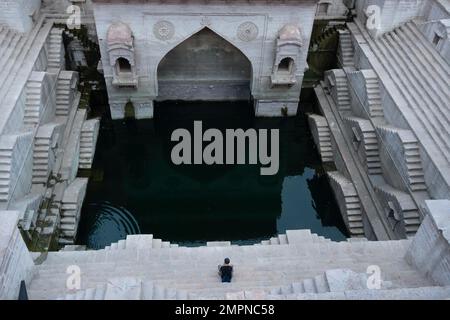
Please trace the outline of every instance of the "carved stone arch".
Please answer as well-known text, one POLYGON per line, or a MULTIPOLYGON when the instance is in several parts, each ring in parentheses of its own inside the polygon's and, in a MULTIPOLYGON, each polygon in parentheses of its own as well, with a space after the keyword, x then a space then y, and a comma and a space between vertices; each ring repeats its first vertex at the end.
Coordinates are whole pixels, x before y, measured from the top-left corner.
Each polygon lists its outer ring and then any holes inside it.
MULTIPOLYGON (((218 92, 219 88, 215 83, 221 80, 222 84, 229 85, 230 91, 229 100, 244 96, 247 92, 250 99, 251 91, 251 86, 253 82, 253 66, 251 61, 241 49, 222 35, 208 27, 204 26, 175 44, 166 52, 159 62, 155 72, 158 100, 164 99, 171 90, 174 96, 183 91, 191 91, 192 96, 195 95, 195 88, 200 88, 198 98, 204 101, 205 88, 209 87, 210 92, 218 92), (186 82, 183 88, 168 88, 169 81, 177 81, 177 73, 179 76, 183 75, 190 83, 186 82), (242 82, 246 87, 245 92, 240 89, 236 91, 238 82, 242 82), (215 54, 216 60, 210 58, 215 54), (202 84, 206 87, 202 89, 202 84)), ((178 96, 179 99, 188 100, 192 100, 192 97, 186 96, 182 97, 178 96)), ((219 96, 215 97, 211 95, 211 100, 224 100, 219 96)))
POLYGON ((161 62, 166 56, 170 52, 175 48, 198 33, 202 30, 207 29, 211 31, 227 41, 228 42, 235 47, 250 61, 252 74, 250 87, 253 92, 254 84, 258 82, 257 76, 258 78, 258 67, 250 57, 244 52, 243 48, 240 47, 239 43, 237 43, 219 31, 212 27, 208 25, 203 25, 200 27, 195 29, 187 35, 181 39, 172 43, 170 47, 165 48, 161 55, 159 60, 157 63, 156 68, 150 71, 154 80, 153 82, 155 85, 154 89, 157 96, 159 90, 158 83, 158 68, 161 62))

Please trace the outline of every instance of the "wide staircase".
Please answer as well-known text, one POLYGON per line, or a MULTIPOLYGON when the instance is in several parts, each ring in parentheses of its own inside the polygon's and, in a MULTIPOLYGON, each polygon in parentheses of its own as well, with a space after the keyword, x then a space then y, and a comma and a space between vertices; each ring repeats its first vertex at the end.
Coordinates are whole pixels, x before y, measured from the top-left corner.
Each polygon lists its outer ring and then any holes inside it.
POLYGON ((450 92, 447 87, 450 82, 450 67, 420 32, 414 22, 409 22, 382 36, 376 40, 372 39, 358 21, 357 25, 349 24, 349 28, 353 34, 362 35, 386 73, 394 80, 395 85, 405 101, 418 126, 414 129, 421 132, 422 140, 428 139, 428 148, 432 147, 442 155, 448 164, 450 160, 450 116, 450 92))
POLYGON ((328 290, 322 274, 331 269, 347 269, 357 273, 366 273, 369 266, 377 265, 382 271, 382 280, 389 284, 389 289, 426 287, 434 285, 423 277, 403 259, 411 240, 403 240, 392 242, 351 241, 333 242, 313 236, 309 230, 292 230, 277 240, 271 240, 277 245, 265 245, 261 244, 241 246, 213 242, 204 247, 177 247, 169 244, 163 245, 161 239, 156 239, 156 246, 152 235, 143 235, 129 236, 119 245, 96 251, 71 251, 49 252, 45 260, 36 266, 34 278, 30 284, 28 292, 31 299, 112 299, 116 298, 155 299, 223 299, 251 291, 266 294, 293 292, 301 286, 307 291, 322 292, 328 290), (219 281, 217 266, 228 256, 234 266, 234 274, 232 283, 223 284, 219 281), (81 279, 79 290, 67 288, 68 276, 77 268, 80 272, 81 279))

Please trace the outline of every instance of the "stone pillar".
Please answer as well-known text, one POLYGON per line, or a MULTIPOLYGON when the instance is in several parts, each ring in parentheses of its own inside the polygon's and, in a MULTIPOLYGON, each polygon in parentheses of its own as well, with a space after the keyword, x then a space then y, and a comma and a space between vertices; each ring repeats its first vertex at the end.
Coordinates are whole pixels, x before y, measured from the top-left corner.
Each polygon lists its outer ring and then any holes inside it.
POLYGON ((24 280, 27 285, 31 280, 34 263, 17 226, 19 217, 22 214, 18 211, 0 211, 0 300, 17 300, 19 293, 21 280, 24 280))
POLYGON ((406 254, 407 261, 413 265, 422 273, 434 281, 441 286, 450 286, 450 200, 427 200, 425 203, 425 208, 428 213, 422 223, 412 242, 412 243, 406 254))

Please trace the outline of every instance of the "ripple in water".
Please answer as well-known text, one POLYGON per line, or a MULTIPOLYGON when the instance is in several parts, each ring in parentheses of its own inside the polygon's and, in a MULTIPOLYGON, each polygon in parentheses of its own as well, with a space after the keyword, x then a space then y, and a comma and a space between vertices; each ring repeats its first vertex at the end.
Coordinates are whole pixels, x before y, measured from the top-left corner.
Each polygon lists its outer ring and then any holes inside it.
POLYGON ((92 203, 88 205, 88 210, 94 217, 94 223, 93 223, 87 238, 87 246, 92 249, 101 249, 113 243, 126 238, 127 235, 134 234, 141 234, 140 229, 136 220, 130 212, 126 208, 113 206, 110 202, 92 203))

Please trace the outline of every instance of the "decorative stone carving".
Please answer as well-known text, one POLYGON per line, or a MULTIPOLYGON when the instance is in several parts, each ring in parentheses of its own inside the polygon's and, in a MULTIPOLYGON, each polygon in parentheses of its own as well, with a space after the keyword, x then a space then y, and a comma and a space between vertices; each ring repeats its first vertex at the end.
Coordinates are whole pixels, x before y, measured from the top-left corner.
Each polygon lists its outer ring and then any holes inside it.
POLYGON ((212 23, 210 17, 206 16, 204 17, 203 17, 201 21, 201 25, 207 27, 211 26, 212 23))
POLYGON ((171 39, 174 36, 175 32, 175 28, 174 26, 171 22, 163 20, 162 21, 158 21, 154 26, 153 30, 155 37, 159 39, 160 40, 167 40, 171 39))
POLYGON ((294 86, 297 82, 296 74, 298 71, 297 66, 299 65, 300 51, 303 44, 302 34, 300 28, 295 25, 287 24, 279 31, 276 46, 276 52, 272 75, 271 76, 271 82, 272 86, 294 86))
POLYGON ((257 25, 252 22, 248 21, 243 23, 238 27, 237 34, 238 38, 243 41, 251 41, 257 38, 259 31, 257 25))
POLYGON ((138 83, 138 79, 136 73, 134 46, 134 39, 132 31, 127 24, 120 22, 115 22, 109 27, 107 35, 107 42, 110 64, 113 69, 113 79, 112 84, 118 87, 137 87, 138 83))

